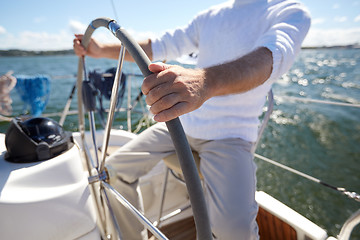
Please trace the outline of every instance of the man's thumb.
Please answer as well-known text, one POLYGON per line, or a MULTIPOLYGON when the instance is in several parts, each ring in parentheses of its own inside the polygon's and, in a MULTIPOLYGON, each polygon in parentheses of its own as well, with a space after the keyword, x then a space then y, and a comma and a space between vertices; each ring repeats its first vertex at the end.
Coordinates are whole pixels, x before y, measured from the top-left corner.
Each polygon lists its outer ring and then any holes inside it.
POLYGON ((156 62, 158 63, 151 63, 148 68, 149 68, 150 71, 154 73, 157 73, 169 68, 170 66, 170 65, 160 62, 156 62))

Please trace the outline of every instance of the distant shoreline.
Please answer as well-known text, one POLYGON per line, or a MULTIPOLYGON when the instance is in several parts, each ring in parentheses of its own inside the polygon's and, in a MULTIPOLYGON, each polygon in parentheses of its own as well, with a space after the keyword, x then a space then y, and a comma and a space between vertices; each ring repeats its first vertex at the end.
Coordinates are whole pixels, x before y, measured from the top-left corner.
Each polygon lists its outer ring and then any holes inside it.
POLYGON ((351 45, 347 45, 331 46, 315 47, 302 47, 302 49, 360 49, 360 44, 355 44, 351 45))
POLYGON ((42 51, 34 51, 15 49, 12 49, 8 50, 0 50, 0 57, 22 56, 45 56, 64 55, 74 55, 74 53, 73 49, 67 50, 60 50, 42 51))
MULTIPOLYGON (((0 50, 0 57, 22 56, 44 56, 65 55, 74 55, 74 53, 73 49, 63 50, 55 50, 45 51, 27 50, 15 49, 12 49, 8 50, 0 50)), ((314 47, 303 47, 301 48, 307 50, 328 49, 360 49, 360 44, 354 44, 356 45, 335 46, 314 47)))

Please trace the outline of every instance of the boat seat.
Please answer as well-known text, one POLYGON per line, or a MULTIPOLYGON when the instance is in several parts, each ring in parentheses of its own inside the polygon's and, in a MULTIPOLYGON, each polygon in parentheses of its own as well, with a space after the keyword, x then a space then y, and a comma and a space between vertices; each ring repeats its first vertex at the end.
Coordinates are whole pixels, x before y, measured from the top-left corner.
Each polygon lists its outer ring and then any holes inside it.
MULTIPOLYGON (((182 171, 179 160, 178 159, 176 153, 174 153, 164 158, 163 159, 164 162, 166 166, 176 174, 178 175, 182 175, 182 171)), ((199 152, 193 151, 192 152, 197 169, 197 170, 199 174, 200 180, 203 180, 203 176, 200 171, 200 157, 198 153, 199 152)))

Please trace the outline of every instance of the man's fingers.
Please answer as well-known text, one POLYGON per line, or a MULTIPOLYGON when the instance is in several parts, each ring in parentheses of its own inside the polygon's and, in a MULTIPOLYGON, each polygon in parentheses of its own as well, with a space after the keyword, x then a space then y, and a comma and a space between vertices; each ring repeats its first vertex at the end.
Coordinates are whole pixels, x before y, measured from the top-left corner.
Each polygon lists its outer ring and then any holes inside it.
POLYGON ((86 55, 86 51, 84 47, 81 45, 81 41, 83 36, 82 34, 75 34, 75 37, 73 41, 73 45, 74 51, 77 56, 82 56, 86 55))
POLYGON ((170 65, 154 64, 155 65, 150 64, 149 66, 149 70, 155 73, 153 74, 152 74, 145 78, 142 84, 141 89, 144 95, 148 95, 149 92, 163 84, 170 81, 174 76, 171 74, 169 74, 161 72, 169 68, 170 65), (160 70, 160 72, 156 72, 155 70, 160 70))
POLYGON ((156 114, 166 109, 168 109, 172 107, 178 103, 179 101, 179 95, 175 93, 172 93, 165 96, 164 96, 152 104, 149 106, 151 106, 150 109, 151 113, 156 114))
POLYGON ((146 95, 146 99, 145 100, 147 104, 151 106, 160 99, 169 94, 174 93, 174 90, 171 89, 171 85, 165 82, 166 83, 160 83, 149 90, 146 95))
POLYGON ((168 121, 197 108, 202 104, 201 92, 199 90, 202 85, 201 79, 198 81, 198 71, 188 70, 181 67, 162 63, 153 63, 149 65, 149 70, 154 73, 145 78, 141 87, 142 91, 146 96, 146 103, 151 106, 150 111, 155 114, 154 119, 161 122, 168 121))
POLYGON ((81 41, 83 37, 83 34, 74 34, 76 39, 77 39, 81 41))
POLYGON ((186 113, 188 112, 186 112, 187 106, 186 108, 187 103, 185 102, 181 102, 176 104, 172 107, 159 113, 154 116, 154 120, 158 122, 164 122, 169 121, 186 113))

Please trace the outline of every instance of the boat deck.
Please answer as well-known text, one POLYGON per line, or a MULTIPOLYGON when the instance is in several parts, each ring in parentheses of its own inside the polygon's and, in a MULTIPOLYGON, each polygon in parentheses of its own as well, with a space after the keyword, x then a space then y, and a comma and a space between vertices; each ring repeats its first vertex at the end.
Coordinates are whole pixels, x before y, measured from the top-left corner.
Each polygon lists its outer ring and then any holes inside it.
MULTIPOLYGON (((297 240, 297 234, 294 228, 293 228, 288 224, 261 208, 260 207, 257 218, 257 222, 259 227, 259 234, 261 240, 297 240)), ((170 224, 160 228, 160 229, 169 239, 174 240, 196 240, 196 231, 194 222, 193 217, 189 217, 178 222, 170 224)), ((148 239, 153 240, 155 239, 153 236, 148 239)), ((150 232, 148 236, 151 236, 150 232)))

